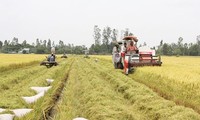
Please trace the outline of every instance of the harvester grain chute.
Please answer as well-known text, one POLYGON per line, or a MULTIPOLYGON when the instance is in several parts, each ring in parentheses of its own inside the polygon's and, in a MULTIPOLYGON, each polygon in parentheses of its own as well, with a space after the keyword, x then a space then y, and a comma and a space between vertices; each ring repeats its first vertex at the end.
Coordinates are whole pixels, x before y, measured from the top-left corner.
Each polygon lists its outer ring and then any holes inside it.
POLYGON ((113 48, 113 63, 116 69, 124 69, 124 73, 127 74, 135 67, 142 66, 161 66, 162 62, 161 61, 161 57, 156 55, 155 54, 155 50, 151 50, 150 48, 144 47, 140 47, 138 50, 137 45, 138 39, 134 36, 127 36, 123 38, 122 42, 116 44, 114 50, 113 48), (121 48, 121 51, 115 49, 118 49, 121 48))
POLYGON ((47 67, 48 68, 53 66, 57 66, 59 64, 55 61, 56 57, 55 53, 55 49, 53 46, 51 49, 51 55, 50 55, 45 58, 47 59, 43 61, 39 64, 42 65, 43 65, 47 67))

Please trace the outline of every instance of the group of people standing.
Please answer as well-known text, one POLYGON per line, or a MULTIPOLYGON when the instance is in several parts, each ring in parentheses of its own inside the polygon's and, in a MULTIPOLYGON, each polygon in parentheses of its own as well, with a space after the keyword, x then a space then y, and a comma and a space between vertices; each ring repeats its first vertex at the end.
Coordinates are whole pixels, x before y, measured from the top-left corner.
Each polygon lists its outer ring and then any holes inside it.
MULTIPOLYGON (((136 54, 138 50, 138 49, 132 40, 131 41, 124 41, 123 46, 122 43, 116 43, 114 47, 113 48, 113 53, 112 51, 113 57, 113 63, 116 69, 117 68, 122 68, 124 67, 116 67, 119 65, 117 64, 122 64, 122 66, 125 66, 125 62, 124 62, 125 60, 128 61, 130 60, 130 55, 136 54), (127 43, 129 42, 129 44, 127 43)), ((127 67, 127 64, 126 65, 127 67)))

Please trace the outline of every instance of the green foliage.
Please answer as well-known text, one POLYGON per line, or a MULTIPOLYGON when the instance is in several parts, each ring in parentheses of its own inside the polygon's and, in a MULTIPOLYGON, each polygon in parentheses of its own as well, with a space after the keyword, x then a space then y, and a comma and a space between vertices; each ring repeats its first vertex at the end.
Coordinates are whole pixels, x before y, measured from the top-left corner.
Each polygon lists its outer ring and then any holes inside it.
MULTIPOLYGON (((56 49, 56 53, 59 54, 64 54, 62 53, 71 54, 84 54, 83 50, 84 50, 88 49, 84 45, 80 46, 75 46, 72 44, 66 44, 61 40, 59 40, 59 44, 55 44, 55 42, 50 39, 46 40, 40 40, 38 37, 35 42, 31 45, 25 40, 21 43, 19 43, 18 38, 14 37, 12 41, 8 40, 2 41, 0 41, 0 53, 17 53, 23 49, 24 48, 30 48, 30 53, 43 54, 49 54, 51 48, 53 45, 56 49)), ((102 30, 97 26, 99 25, 95 25, 94 28, 94 35, 93 33, 94 40, 94 44, 93 44, 89 47, 90 54, 110 54, 112 53, 112 49, 113 47, 112 42, 117 40, 118 35, 118 31, 117 29, 113 29, 108 26, 104 28, 102 30)), ((158 54, 163 55, 167 55, 172 56, 170 55, 191 56, 199 56, 200 54, 200 34, 196 39, 197 43, 183 43, 184 38, 180 37, 179 36, 177 43, 166 43, 165 44, 163 40, 161 40, 159 45, 156 50, 158 54)), ((128 28, 125 28, 127 29, 121 31, 121 37, 133 35, 134 34, 130 32, 128 28)), ((145 41, 143 45, 146 45, 145 41)))
POLYGON ((101 40, 101 34, 100 33, 101 29, 97 27, 99 26, 97 25, 95 25, 94 28, 94 35, 93 36, 95 41, 95 45, 100 45, 101 43, 100 38, 101 40))
MULTIPOLYGON (((56 50, 56 53, 59 54, 67 53, 68 54, 81 54, 85 53, 82 51, 87 49, 85 45, 79 46, 75 46, 72 44, 67 44, 69 45, 64 44, 64 42, 60 40, 58 45, 55 45, 53 40, 53 42, 49 39, 48 41, 44 40, 42 40, 36 39, 36 44, 31 45, 26 42, 26 40, 24 40, 21 44, 17 42, 10 42, 6 40, 4 41, 4 45, 3 43, 1 47, 1 40, 0 43, 0 52, 7 53, 17 53, 24 48, 30 48, 30 53, 43 54, 50 54, 51 45, 52 46, 55 46, 56 50), (52 45, 51 44, 52 42, 52 45)), ((23 54, 27 53, 25 52, 27 51, 22 51, 23 54)))
POLYGON ((191 43, 187 44, 189 43, 183 43, 183 38, 181 37, 180 36, 177 43, 173 43, 169 44, 167 43, 163 43, 163 40, 161 40, 159 47, 158 45, 157 53, 163 55, 179 55, 177 56, 181 55, 184 56, 182 55, 192 56, 196 56, 200 55, 200 36, 197 36, 197 42, 195 44, 191 43))

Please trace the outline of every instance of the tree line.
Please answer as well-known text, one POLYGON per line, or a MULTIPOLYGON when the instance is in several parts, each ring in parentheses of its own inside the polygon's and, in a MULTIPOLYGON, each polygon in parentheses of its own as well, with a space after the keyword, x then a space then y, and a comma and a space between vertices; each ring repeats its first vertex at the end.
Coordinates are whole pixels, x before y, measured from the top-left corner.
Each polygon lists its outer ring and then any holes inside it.
POLYGON ((156 51, 157 51, 158 54, 165 55, 169 55, 169 56, 173 55, 180 56, 178 55, 185 56, 200 56, 200 36, 199 34, 196 38, 196 43, 183 43, 183 37, 179 37, 177 43, 164 43, 164 41, 162 40, 160 41, 160 45, 158 46, 156 51))
MULTIPOLYGON (((36 41, 31 44, 27 43, 26 39, 21 43, 20 44, 18 38, 14 37, 11 41, 9 40, 0 41, 0 53, 17 53, 24 48, 30 48, 30 53, 43 54, 49 54, 52 46, 56 48, 56 53, 59 54, 64 54, 62 53, 71 54, 84 54, 84 50, 89 50, 90 55, 91 54, 110 54, 112 53, 112 49, 116 41, 126 36, 130 36, 134 34, 128 30, 130 29, 126 28, 125 30, 120 31, 116 29, 112 29, 112 28, 108 26, 103 28, 103 29, 99 28, 97 24, 96 26, 95 24, 93 32, 94 44, 92 44, 89 49, 84 45, 75 46, 74 44, 66 44, 61 40, 59 40, 58 44, 55 44, 55 42, 49 39, 47 40, 36 39, 36 41)), ((152 48, 156 50, 157 54, 164 55, 169 55, 169 56, 173 55, 192 56, 200 56, 200 36, 199 34, 196 38, 196 43, 183 43, 183 37, 179 37, 177 42, 175 43, 166 43, 162 40, 161 40, 159 45, 152 48)), ((143 46, 147 45, 144 41, 144 44, 138 46, 143 46)))
MULTIPOLYGON (((112 29, 112 28, 107 26, 101 30, 96 24, 94 27, 94 36, 93 34, 94 40, 94 44, 91 45, 89 49, 84 45, 76 46, 72 44, 66 44, 61 40, 60 39, 58 44, 55 44, 55 42, 49 39, 47 40, 36 39, 36 41, 31 44, 27 43, 27 41, 25 40, 21 43, 19 43, 19 41, 17 37, 15 37, 11 40, 8 40, 0 41, 0 53, 17 53, 23 49, 24 48, 30 48, 30 53, 43 54, 49 54, 50 52, 51 47, 55 47, 57 55, 58 54, 64 54, 62 53, 71 54, 84 54, 84 50, 89 50, 89 53, 92 54, 111 54, 113 46, 114 46, 113 42, 117 40, 119 36, 119 31, 116 29, 112 29)), ((133 35, 129 30, 127 27, 125 30, 121 30, 121 38, 125 36, 132 35, 133 35)))
MULTIPOLYGON (((151 48, 152 49, 156 50, 156 53, 162 55, 167 55, 172 56, 170 55, 183 56, 200 56, 200 36, 199 34, 196 38, 196 43, 183 43, 183 37, 179 37, 177 43, 166 43, 162 40, 161 40, 159 45, 151 48)), ((118 40, 119 36, 119 31, 116 29, 111 29, 110 27, 106 27, 102 29, 100 29, 96 24, 94 27, 94 33, 93 35, 94 39, 94 43, 90 48, 90 53, 95 54, 110 54, 112 53, 112 49, 114 45, 113 43, 118 40)), ((121 30, 120 39, 121 39, 126 36, 130 36, 134 34, 128 30, 130 29, 126 28, 125 30, 121 30)), ((139 47, 143 46, 147 46, 146 42, 143 42, 145 43, 139 45, 139 47)))
MULTIPOLYGON (((76 46, 72 44, 66 44, 61 40, 60 39, 58 44, 55 44, 55 42, 49 39, 48 40, 44 40, 36 39, 36 41, 31 44, 27 43, 27 41, 25 40, 21 43, 20 44, 18 38, 15 37, 11 40, 13 41, 7 40, 3 41, 5 42, 0 41, 0 53, 17 53, 23 49, 24 48, 30 48, 30 53, 41 54, 49 54, 51 51, 51 47, 55 47, 57 55, 58 54, 65 54, 63 53, 70 54, 82 54, 85 52, 83 51, 87 49, 88 48, 84 45, 76 46)), ((25 53, 25 51, 22 52, 25 53)))
POLYGON ((91 55, 92 54, 110 54, 112 53, 112 49, 114 45, 114 44, 118 39, 120 35, 120 39, 121 39, 126 36, 130 36, 134 34, 130 32, 128 28, 125 29, 120 31, 116 29, 112 29, 112 28, 108 26, 103 28, 104 29, 99 28, 98 25, 95 25, 94 28, 94 35, 93 33, 94 41, 94 45, 93 43, 89 49, 91 55))

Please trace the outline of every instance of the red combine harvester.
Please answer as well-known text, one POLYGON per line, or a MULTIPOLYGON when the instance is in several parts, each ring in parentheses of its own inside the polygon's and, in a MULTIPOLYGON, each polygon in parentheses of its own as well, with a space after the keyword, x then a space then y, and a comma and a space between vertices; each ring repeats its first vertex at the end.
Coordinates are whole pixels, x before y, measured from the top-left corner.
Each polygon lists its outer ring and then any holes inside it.
POLYGON ((151 50, 150 48, 141 47, 140 49, 137 48, 137 44, 138 40, 135 36, 127 36, 123 38, 122 42, 118 42, 118 44, 114 47, 119 46, 116 48, 120 48, 121 46, 121 51, 115 52, 113 52, 113 63, 116 69, 124 69, 124 73, 127 74, 135 67, 140 66, 161 66, 162 62, 161 61, 161 57, 156 55, 155 54, 155 50, 151 50))

